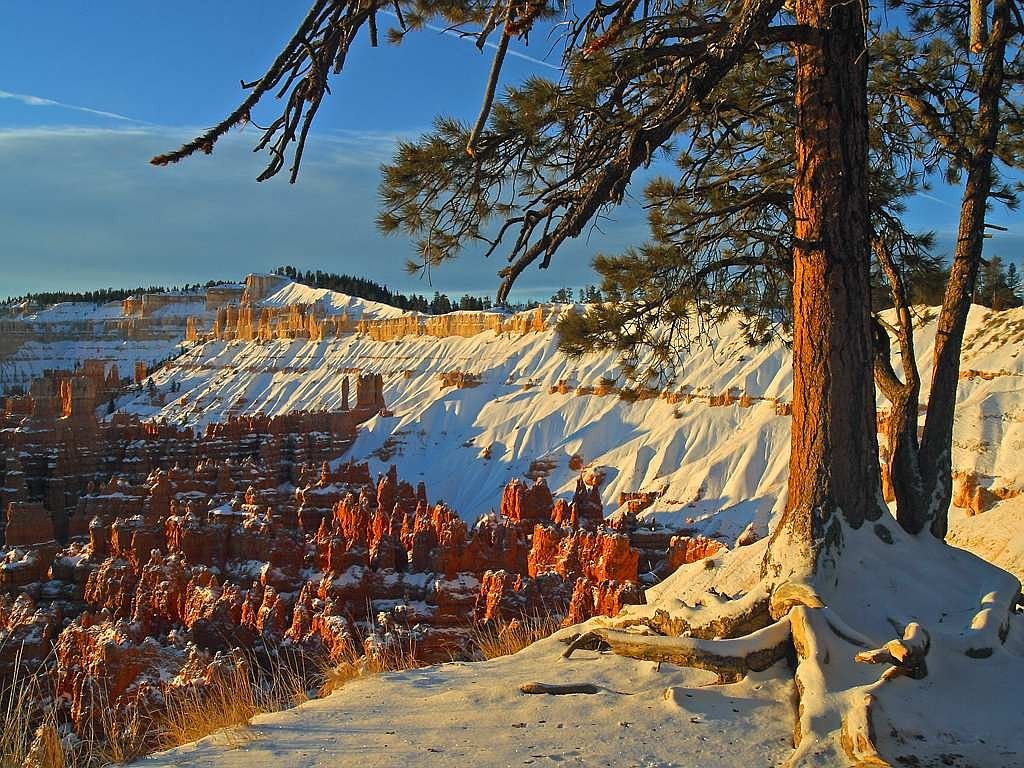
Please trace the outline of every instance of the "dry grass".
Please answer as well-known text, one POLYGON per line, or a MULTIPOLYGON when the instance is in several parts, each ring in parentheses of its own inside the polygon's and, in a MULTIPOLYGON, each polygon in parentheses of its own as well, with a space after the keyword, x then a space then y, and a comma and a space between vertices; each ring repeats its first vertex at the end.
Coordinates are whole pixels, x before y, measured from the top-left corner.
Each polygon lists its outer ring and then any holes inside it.
POLYGON ((13 678, 0 688, 0 712, 3 718, 0 724, 0 768, 92 768, 112 762, 105 753, 100 754, 89 741, 80 740, 73 746, 65 746, 61 739, 56 713, 50 698, 45 695, 38 677, 24 673, 19 652, 15 661, 13 678))
POLYGON ((473 625, 471 636, 473 644, 481 657, 485 660, 514 654, 531 644, 552 634, 562 626, 559 617, 551 615, 533 615, 535 616, 504 620, 494 623, 473 625))
MULTIPOLYGON (((308 691, 317 687, 322 679, 319 666, 308 669, 295 658, 284 660, 277 656, 272 662, 259 665, 246 655, 240 661, 205 683, 178 689, 168 694, 165 710, 149 717, 101 699, 93 702, 90 708, 100 716, 86 734, 78 734, 76 739, 63 740, 56 709, 43 687, 44 677, 16 673, 12 681, 0 688, 0 768, 92 768, 128 762, 158 749, 167 749, 214 734, 226 745, 233 748, 243 745, 254 736, 247 726, 253 716, 294 706, 309 699, 308 691)), ((19 658, 15 670, 22 668, 19 658)))
POLYGON ((356 641, 350 641, 331 663, 325 665, 321 671, 323 682, 318 692, 319 697, 325 696, 339 689, 352 680, 362 676, 417 668, 423 665, 415 658, 415 648, 389 646, 371 654, 364 654, 356 641))
MULTIPOLYGON (((32 677, 24 677, 19 674, 23 667, 20 651, 15 659, 13 680, 0 690, 0 703, 2 707, 3 722, 0 726, 0 768, 20 768, 25 762, 36 734, 36 726, 33 722, 38 719, 38 708, 36 703, 40 698, 36 679, 32 677)), ((48 768, 63 768, 63 763, 52 763, 48 768)))
POLYGON ((48 718, 37 727, 29 752, 24 763, 28 766, 38 766, 42 768, 64 768, 68 764, 56 725, 52 719, 48 718))
MULTIPOLYGON (((93 701, 91 709, 100 714, 90 732, 65 741, 55 705, 44 689, 47 676, 17 673, 9 683, 0 685, 0 768, 92 768, 130 761, 158 749, 168 749, 212 735, 229 748, 238 748, 256 737, 248 726, 255 715, 290 708, 309 700, 311 690, 322 697, 362 675, 420 667, 413 648, 386 646, 370 654, 362 653, 362 642, 352 641, 335 660, 311 664, 301 656, 276 656, 259 664, 254 655, 237 651, 239 657, 211 679, 171 690, 166 697, 164 710, 147 717, 106 701, 93 701)), ((20 658, 16 659, 15 670, 23 669, 20 658)))
POLYGON ((309 691, 319 683, 319 673, 301 666, 297 668, 276 656, 271 663, 260 665, 250 658, 243 659, 205 685, 187 687, 168 697, 165 709, 156 725, 160 733, 159 742, 161 749, 168 749, 215 734, 217 739, 232 748, 238 748, 254 737, 248 727, 252 718, 259 714, 278 711, 298 705, 309 699, 309 691))
POLYGON ((218 675, 212 685, 191 686, 168 697, 166 708, 159 723, 160 735, 159 740, 161 749, 167 749, 198 740, 223 729, 234 738, 253 717, 266 709, 261 704, 261 691, 248 666, 236 666, 228 672, 218 675))

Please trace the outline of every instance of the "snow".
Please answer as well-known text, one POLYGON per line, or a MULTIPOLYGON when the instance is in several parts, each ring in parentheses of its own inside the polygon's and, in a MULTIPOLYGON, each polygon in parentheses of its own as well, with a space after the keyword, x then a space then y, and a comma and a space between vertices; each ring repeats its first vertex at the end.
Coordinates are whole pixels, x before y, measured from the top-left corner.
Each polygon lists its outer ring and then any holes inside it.
MULTIPOLYGON (((431 500, 443 499, 469 521, 498 506, 503 485, 512 477, 526 474, 535 460, 547 460, 552 468, 547 479, 554 493, 571 494, 578 474, 568 466, 573 454, 607 472, 602 491, 605 508, 614 509, 621 493, 645 490, 665 491, 646 514, 731 541, 751 522, 762 537, 785 501, 790 419, 775 414, 775 398, 785 403, 792 397, 789 352, 781 342, 754 349, 746 344, 739 321, 731 319, 716 328, 707 342, 690 350, 675 380, 658 388, 694 398, 673 403, 659 397, 629 403, 614 395, 576 394, 576 387, 596 387, 606 378, 624 382, 614 354, 595 354, 573 361, 558 353, 555 329, 523 334, 486 332, 470 338, 414 336, 379 343, 356 333, 325 341, 211 342, 184 355, 155 379, 161 388, 180 382, 182 392, 164 408, 154 411, 144 395, 122 408, 200 429, 231 414, 341 407, 341 379, 348 370, 382 374, 390 417, 375 417, 365 425, 346 459, 368 460, 375 474, 396 462, 404 479, 426 481, 431 500), (707 397, 731 390, 757 397, 751 407, 709 407, 707 397), (462 389, 441 386, 439 376, 456 370, 479 375, 480 386, 462 389), (567 395, 549 392, 563 378, 570 385, 567 395)), ((1024 337, 1024 309, 997 313, 975 306, 969 320, 963 368, 1007 375, 962 379, 957 403, 953 467, 1015 482, 1024 438, 1024 359, 1018 354, 1024 337)), ((918 349, 926 385, 930 374, 934 318, 917 331, 918 349)), ((316 291, 292 283, 281 290, 316 291)))
POLYGON ((73 370, 75 363, 92 358, 116 364, 121 377, 131 377, 136 361, 149 365, 172 356, 182 347, 187 315, 213 318, 205 309, 205 299, 195 295, 194 300, 161 308, 142 320, 123 316, 120 300, 99 305, 87 302, 66 302, 53 305, 24 316, 5 318, 5 333, 10 332, 8 351, 0 357, 0 391, 10 386, 28 387, 31 380, 42 376, 46 369, 73 370), (141 331, 134 328, 141 323, 141 331))
POLYGON ((99 305, 89 302, 61 302, 44 308, 23 317, 27 321, 54 323, 71 321, 98 320, 120 317, 122 313, 122 301, 112 301, 99 305))
POLYGON ((485 663, 460 663, 358 679, 330 696, 287 711, 254 718, 250 738, 235 749, 225 749, 222 736, 214 736, 175 751, 140 761, 145 766, 248 768, 255 765, 391 767, 401 765, 463 768, 467 766, 572 765, 657 768, 700 765, 704 768, 781 765, 791 750, 792 716, 787 701, 791 687, 789 670, 774 668, 733 685, 700 689, 713 675, 582 651, 566 662, 555 661, 563 646, 550 638, 512 656, 485 663), (603 689, 596 695, 549 696, 520 694, 517 686, 532 681, 555 683, 590 682, 603 689), (721 738, 722 729, 729 729, 729 739, 721 738))
POLYGON ((272 307, 282 307, 295 304, 309 305, 318 304, 330 315, 348 313, 350 320, 369 319, 381 319, 403 316, 403 310, 387 305, 355 297, 327 289, 320 289, 293 282, 289 282, 259 302, 259 306, 272 307))
MULTIPOLYGON (((584 765, 591 766, 779 766, 791 757, 795 710, 792 672, 785 661, 732 685, 712 685, 713 674, 582 650, 562 660, 563 640, 588 626, 563 630, 513 656, 482 663, 455 663, 358 679, 331 695, 283 712, 259 716, 226 743, 223 733, 142 761, 141 765, 222 768, 277 765, 452 766, 584 765), (597 695, 525 695, 518 686, 535 681, 557 685, 586 683, 598 686, 597 695)), ((805 727, 832 736, 804 744, 808 765, 837 765, 835 746, 841 724, 837 713, 846 711, 852 728, 863 697, 873 695, 872 722, 885 754, 906 765, 1021 766, 1024 749, 1017 719, 1019 681, 1024 678, 1024 624, 1016 617, 1010 640, 988 659, 971 658, 963 652, 972 617, 980 605, 979 584, 999 585, 998 571, 967 552, 903 535, 890 519, 894 542, 883 546, 871 529, 843 530, 849 550, 839 581, 858 586, 831 594, 825 615, 846 637, 830 631, 815 636, 810 661, 800 665, 805 727), (852 661, 864 642, 880 645, 893 636, 893 626, 919 620, 932 637, 925 679, 899 678, 879 683, 881 668, 852 661)), ((706 568, 697 563, 683 567, 658 589, 647 592, 652 604, 630 610, 636 616, 659 609, 677 611, 682 602, 706 598, 706 568)), ((765 551, 762 543, 725 553, 718 583, 749 571, 765 551)), ((784 632, 782 623, 757 634, 784 632)), ((728 642, 753 646, 755 637, 728 642)), ((593 619, 589 625, 607 624, 608 619, 593 619)))
POLYGON ((0 360, 0 391, 6 384, 17 384, 27 388, 32 379, 41 377, 45 370, 72 370, 75 363, 88 359, 100 359, 117 365, 120 377, 131 377, 137 360, 149 365, 175 355, 182 346, 179 339, 139 340, 128 341, 101 337, 78 340, 62 340, 47 342, 29 341, 22 345, 13 356, 0 360))
POLYGON ((969 550, 1024 580, 1024 524, 1024 495, 999 502, 991 509, 977 516, 968 516, 964 510, 954 508, 950 510, 950 530, 947 539, 957 546, 969 550))
MULTIPOLYGON (((776 416, 772 402, 760 402, 750 409, 706 407, 706 399, 673 405, 658 399, 628 403, 614 396, 548 394, 549 388, 563 378, 577 385, 597 386, 603 377, 619 374, 614 354, 598 355, 573 364, 557 352, 555 331, 518 335, 488 332, 469 338, 410 337, 379 343, 359 334, 318 342, 280 340, 259 344, 212 342, 182 357, 155 381, 162 388, 177 381, 183 396, 157 414, 169 421, 200 428, 229 414, 340 407, 342 373, 351 369, 383 374, 387 406, 397 416, 370 420, 349 456, 371 461, 373 472, 385 471, 391 462, 399 463, 403 478, 427 480, 432 499, 444 499, 469 520, 496 506, 508 478, 526 473, 534 460, 547 458, 556 463, 548 482, 558 492, 572 492, 576 476, 567 463, 576 452, 608 471, 603 491, 607 505, 615 505, 620 492, 667 487, 660 511, 678 517, 706 515, 739 504, 737 513, 717 516, 712 527, 734 536, 758 513, 766 520, 785 472, 785 461, 769 462, 788 445, 788 418, 776 416), (476 388, 440 388, 439 374, 456 370, 478 374, 483 382, 476 388), (398 444, 394 459, 377 460, 386 443, 398 444), (436 469, 459 465, 458 475, 436 469), (489 447, 491 459, 480 457, 489 447)), ((767 397, 788 391, 789 375, 776 360, 780 348, 754 351, 736 342, 742 337, 737 328, 724 345, 695 352, 679 385, 705 395, 759 380, 767 397), (727 356, 734 358, 731 366, 722 365, 727 356)), ((121 406, 142 413, 149 400, 121 406)))

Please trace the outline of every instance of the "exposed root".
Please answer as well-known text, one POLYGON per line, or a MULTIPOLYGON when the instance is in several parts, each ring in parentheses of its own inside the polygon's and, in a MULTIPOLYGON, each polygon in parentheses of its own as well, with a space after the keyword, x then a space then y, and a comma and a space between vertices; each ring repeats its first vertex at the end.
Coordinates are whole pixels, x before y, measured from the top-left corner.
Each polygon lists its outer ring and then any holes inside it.
POLYGON ((798 661, 794 677, 798 698, 797 715, 794 725, 794 747, 796 751, 789 765, 794 764, 806 742, 814 739, 816 721, 820 722, 827 713, 825 709, 824 694, 827 689, 824 671, 830 660, 828 650, 822 642, 822 630, 828 627, 819 611, 799 605, 792 608, 789 615, 792 629, 792 639, 798 661))
POLYGON ((773 620, 769 612, 769 593, 761 586, 735 599, 728 599, 717 592, 709 591, 707 599, 715 601, 712 607, 682 605, 670 612, 662 609, 656 610, 653 615, 625 615, 606 622, 606 628, 621 629, 645 625, 660 634, 673 637, 684 636, 709 640, 713 639, 742 637, 769 626, 773 620))
POLYGON ((873 714, 878 705, 877 699, 872 692, 866 692, 851 708, 843 720, 840 739, 843 749, 857 768, 872 766, 888 768, 891 764, 879 755, 873 723, 873 714))
POLYGON ((927 674, 925 659, 931 644, 929 633, 919 624, 912 622, 905 627, 902 638, 889 641, 884 646, 859 653, 854 657, 856 662, 873 664, 884 663, 893 665, 881 675, 883 680, 898 676, 906 676, 916 679, 923 679, 927 674))
POLYGON ((995 647, 1004 643, 1008 634, 1011 616, 1014 612, 1021 589, 1020 581, 1006 573, 1005 583, 998 589, 985 594, 980 601, 981 608, 973 617, 969 626, 964 633, 965 646, 964 653, 973 658, 986 658, 992 655, 995 647))
MULTIPOLYGON (((862 638, 844 625, 830 609, 797 605, 792 608, 790 614, 793 641, 798 660, 794 679, 798 696, 797 716, 794 727, 794 753, 786 766, 847 764, 851 761, 854 766, 886 766, 890 765, 878 753, 872 721, 872 710, 877 705, 872 691, 887 678, 857 692, 851 697, 829 687, 828 672, 835 674, 849 657, 832 647, 835 639, 863 646, 862 638)), ((910 633, 914 637, 913 648, 917 647, 918 634, 910 633)), ((871 655, 872 650, 857 656, 871 655)))
POLYGON ((788 655, 790 647, 790 623, 787 617, 775 623, 739 639, 709 640, 687 637, 644 636, 638 633, 608 628, 596 629, 577 638, 562 655, 567 658, 576 650, 599 639, 618 655, 649 661, 672 663, 681 666, 706 670, 717 674, 720 682, 735 682, 751 671, 762 671, 788 655))
POLYGON ((855 662, 892 664, 875 683, 847 691, 830 689, 826 674, 831 668, 834 675, 847 657, 833 652, 831 636, 863 647, 862 637, 850 637, 850 629, 836 626, 838 619, 828 608, 816 609, 797 605, 790 613, 793 641, 798 659, 795 681, 799 698, 797 717, 794 732, 794 753, 789 765, 816 764, 822 761, 851 760, 854 766, 890 766, 878 750, 874 725, 874 714, 879 705, 876 692, 891 679, 903 676, 920 679, 927 675, 925 658, 931 646, 930 635, 920 624, 912 622, 905 627, 901 638, 892 640, 879 648, 869 647, 854 657, 855 662), (827 734, 839 735, 830 739, 827 734))
POLYGON ((843 718, 840 738, 843 749, 856 766, 890 766, 878 752, 873 718, 874 712, 879 706, 876 693, 887 681, 903 676, 920 680, 928 674, 925 659, 931 645, 930 635, 919 623, 911 622, 905 627, 901 638, 889 641, 884 646, 859 653, 855 656, 855 662, 875 664, 882 663, 893 665, 884 671, 877 682, 862 689, 862 695, 854 696, 846 713, 843 718))
POLYGON ((775 588, 772 592, 769 603, 769 611, 772 619, 778 619, 788 614, 791 608, 798 605, 805 606, 809 608, 824 608, 825 604, 815 589, 807 583, 802 581, 786 581, 775 588))
MULTIPOLYGON (((601 626, 572 638, 563 656, 568 659, 577 649, 607 649, 620 656, 712 671, 720 682, 734 682, 753 671, 762 671, 786 656, 797 658, 794 679, 797 701, 792 754, 787 766, 824 765, 891 766, 880 753, 876 730, 881 704, 878 691, 899 676, 919 680, 929 675, 926 660, 933 643, 930 633, 919 623, 890 621, 899 636, 882 645, 849 625, 837 611, 828 606, 817 591, 803 580, 780 584, 771 594, 757 589, 737 600, 716 601, 712 610, 683 606, 680 610, 656 611, 653 616, 626 615, 615 621, 616 626, 601 626), (889 665, 873 683, 855 662, 889 665), (757 628, 738 636, 731 633, 737 628, 752 625, 757 628), (724 609, 726 616, 708 616, 724 609)), ((1005 641, 1020 592, 1020 583, 1008 575, 1005 584, 981 598, 980 607, 963 633, 963 652, 976 658, 991 655, 995 646, 1005 641)))

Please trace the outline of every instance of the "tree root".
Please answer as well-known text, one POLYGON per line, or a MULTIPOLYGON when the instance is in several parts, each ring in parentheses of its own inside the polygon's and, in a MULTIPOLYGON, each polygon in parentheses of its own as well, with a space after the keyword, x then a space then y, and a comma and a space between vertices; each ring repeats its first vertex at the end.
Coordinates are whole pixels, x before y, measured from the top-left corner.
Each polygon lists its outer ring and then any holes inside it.
POLYGON ((769 611, 772 618, 776 620, 788 614, 793 607, 798 605, 816 609, 824 608, 825 604, 815 589, 809 584, 803 581, 786 581, 772 591, 769 603, 769 611))
POLYGON ((882 681, 897 676, 906 676, 916 679, 923 679, 927 674, 925 658, 930 648, 930 636, 920 624, 912 622, 906 626, 901 639, 893 639, 880 648, 869 650, 856 654, 855 662, 875 664, 882 663, 893 665, 882 674, 882 681))
POLYGON ((769 593, 762 585, 755 589, 735 599, 726 599, 719 593, 709 591, 708 600, 714 600, 713 611, 701 605, 693 606, 684 605, 670 612, 662 609, 656 610, 653 615, 627 615, 603 622, 606 628, 623 630, 632 627, 645 626, 662 635, 675 637, 684 636, 706 640, 742 637, 769 626, 773 621, 769 611, 769 593))
POLYGON ((850 759, 854 760, 856 766, 890 766, 878 752, 873 718, 874 712, 878 707, 878 700, 875 694, 883 685, 894 678, 903 676, 922 680, 927 674, 925 659, 931 645, 930 635, 919 623, 911 622, 905 627, 901 638, 891 640, 881 647, 858 653, 855 657, 855 662, 875 664, 882 663, 893 665, 884 671, 877 682, 864 688, 861 696, 855 696, 843 718, 840 739, 843 748, 850 759))
POLYGON ((798 662, 794 677, 798 700, 793 739, 795 752, 791 765, 800 753, 801 748, 814 732, 814 721, 822 719, 825 712, 824 694, 827 689, 823 668, 830 662, 828 650, 822 643, 821 633, 827 626, 818 610, 799 605, 792 608, 789 615, 792 629, 792 639, 798 662))
MULTIPOLYGON (((927 663, 928 656, 964 653, 975 658, 989 657, 1015 627, 1011 618, 1022 598, 1020 581, 1005 572, 990 581, 961 631, 941 632, 934 637, 918 622, 889 619, 896 635, 884 644, 849 625, 841 614, 823 598, 832 582, 823 582, 824 593, 815 590, 815 577, 797 575, 771 589, 765 582, 736 600, 723 600, 712 591, 706 607, 669 602, 668 610, 636 609, 617 618, 591 622, 593 630, 574 637, 562 655, 567 659, 580 648, 609 650, 624 657, 678 665, 715 672, 719 682, 734 682, 754 671, 764 670, 784 657, 795 658, 796 711, 793 732, 793 751, 786 764, 791 768, 817 765, 891 766, 880 752, 890 728, 882 703, 892 701, 897 708, 903 695, 926 700, 929 693, 919 688, 897 689, 893 680, 900 677, 921 680, 940 662, 927 663), (877 678, 860 664, 882 664, 886 667, 877 678)), ((882 607, 867 601, 851 604, 855 615, 882 607)), ((879 626, 885 614, 874 613, 864 626, 879 626)), ((940 679, 935 690, 956 690, 940 679)), ((893 727, 900 727, 899 710, 893 710, 893 727)), ((953 595, 959 609, 963 606, 963 592, 953 595)))
POLYGON ((842 747, 856 768, 865 768, 869 766, 881 768, 890 768, 891 764, 879 755, 873 723, 873 714, 878 705, 877 699, 872 692, 866 692, 859 702, 852 706, 843 720, 840 737, 842 747))
MULTIPOLYGON (((687 607, 681 612, 656 611, 653 617, 626 616, 614 626, 601 626, 573 638, 562 655, 569 659, 577 649, 607 649, 620 656, 712 671, 721 683, 738 681, 750 672, 764 670, 784 657, 796 655, 795 684, 798 704, 794 727, 794 751, 787 765, 851 764, 865 768, 891 765, 879 753, 874 723, 880 705, 877 690, 899 676, 922 680, 928 673, 926 659, 933 641, 924 627, 913 621, 901 627, 892 622, 900 636, 881 645, 851 627, 804 581, 780 584, 770 596, 757 590, 737 600, 720 603, 715 609, 734 608, 724 617, 701 617, 700 609, 687 607), (850 682, 835 685, 851 676, 855 662, 890 665, 874 683, 850 686, 850 682), (750 623, 758 627, 752 631, 723 639, 710 639, 750 623), (690 632, 699 629, 703 636, 667 636, 651 632, 677 631, 690 632), (850 646, 861 650, 852 656, 850 646)), ((977 657, 991 655, 993 646, 1005 640, 1020 591, 1019 582, 1010 576, 1005 586, 982 597, 980 608, 963 634, 965 654, 977 657)))
POLYGON ((1005 583, 998 588, 984 595, 980 601, 980 610, 973 616, 970 624, 963 635, 965 643, 964 653, 973 658, 986 658, 992 655, 995 647, 1004 643, 1008 634, 1010 623, 1010 617, 1014 612, 1021 590, 1020 581, 1006 573, 1005 583))
POLYGON ((790 647, 790 623, 787 617, 776 623, 740 638, 711 641, 697 638, 683 637, 646 636, 638 633, 608 628, 599 628, 580 636, 563 653, 563 658, 569 658, 574 651, 598 640, 604 643, 617 655, 649 661, 673 663, 682 666, 710 671, 717 674, 720 682, 735 682, 751 671, 762 671, 789 654, 790 647))

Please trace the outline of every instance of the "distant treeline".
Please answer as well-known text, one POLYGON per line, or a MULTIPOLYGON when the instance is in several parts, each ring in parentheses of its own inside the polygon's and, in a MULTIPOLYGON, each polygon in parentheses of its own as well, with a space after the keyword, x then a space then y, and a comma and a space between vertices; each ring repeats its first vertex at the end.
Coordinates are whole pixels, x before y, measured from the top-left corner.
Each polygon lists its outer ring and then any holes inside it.
MULTIPOLYGON (((972 299, 973 303, 1000 311, 1024 305, 1024 294, 1021 275, 1016 264, 997 255, 993 255, 981 263, 972 299)), ((942 304, 946 285, 949 279, 949 268, 937 259, 933 264, 906 272, 904 276, 910 303, 937 306, 942 304)), ((886 309, 893 305, 888 285, 884 278, 876 272, 872 277, 873 308, 877 310, 886 309)))
MULTIPOLYGON (((431 298, 418 294, 401 294, 366 278, 317 270, 302 271, 287 264, 273 271, 303 285, 337 291, 352 296, 389 305, 405 310, 437 315, 457 310, 485 310, 493 307, 490 297, 478 297, 467 294, 456 300, 436 291, 431 298)), ((223 280, 211 280, 204 283, 185 284, 180 286, 141 286, 133 288, 106 288, 88 291, 53 291, 29 293, 4 299, 0 306, 7 306, 24 302, 45 306, 65 302, 90 303, 96 305, 122 300, 130 296, 174 292, 199 292, 207 288, 232 282, 223 280)), ((974 302, 997 310, 1021 306, 1024 301, 1024 282, 1015 263, 994 255, 982 264, 973 298, 974 302)), ((949 270, 939 262, 928 269, 922 269, 906 276, 911 302, 930 305, 941 304, 949 270)), ((574 299, 584 303, 601 302, 602 291, 597 286, 589 285, 578 290, 577 297, 569 287, 560 288, 551 298, 552 302, 571 303, 574 299)), ((879 276, 873 289, 875 309, 883 309, 891 304, 887 288, 879 276)), ((509 305, 510 310, 524 310, 538 305, 533 301, 527 304, 509 305)))
POLYGON ((102 304, 114 301, 121 301, 131 296, 145 294, 198 292, 209 287, 225 284, 230 281, 212 280, 205 283, 186 284, 181 286, 141 286, 134 288, 106 288, 89 291, 74 292, 70 291, 54 291, 30 293, 16 297, 9 297, 3 301, 3 305, 18 304, 24 302, 41 305, 49 305, 66 302, 102 304))
POLYGON ((478 311, 492 308, 492 303, 490 297, 477 297, 466 294, 455 301, 445 294, 435 292, 432 298, 417 294, 404 294, 392 291, 387 287, 368 279, 349 275, 313 270, 302 271, 290 265, 277 267, 273 272, 305 285, 339 292, 352 296, 392 306, 409 311, 417 311, 434 315, 447 313, 456 310, 471 310, 478 311))

